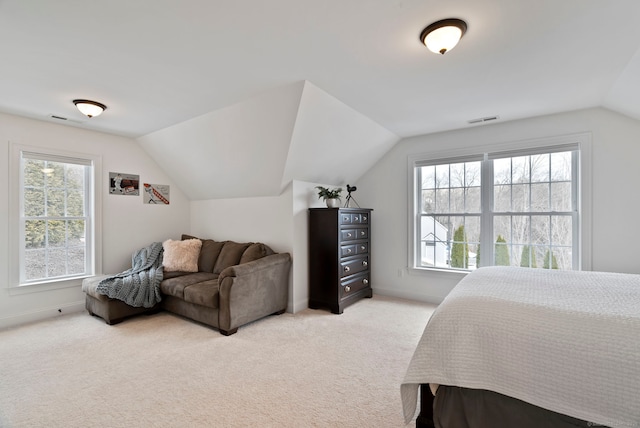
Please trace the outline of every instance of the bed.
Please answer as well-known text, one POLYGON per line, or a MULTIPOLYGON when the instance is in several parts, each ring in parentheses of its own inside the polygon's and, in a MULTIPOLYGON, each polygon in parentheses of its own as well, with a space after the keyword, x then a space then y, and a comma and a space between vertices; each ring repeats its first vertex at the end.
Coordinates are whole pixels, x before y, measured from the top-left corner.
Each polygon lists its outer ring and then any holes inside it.
POLYGON ((406 423, 414 419, 419 394, 421 401, 421 411, 416 426, 460 427, 531 426, 605 426, 615 428, 640 427, 640 275, 597 272, 562 271, 509 267, 485 267, 468 274, 452 291, 432 315, 417 346, 400 389, 406 423))

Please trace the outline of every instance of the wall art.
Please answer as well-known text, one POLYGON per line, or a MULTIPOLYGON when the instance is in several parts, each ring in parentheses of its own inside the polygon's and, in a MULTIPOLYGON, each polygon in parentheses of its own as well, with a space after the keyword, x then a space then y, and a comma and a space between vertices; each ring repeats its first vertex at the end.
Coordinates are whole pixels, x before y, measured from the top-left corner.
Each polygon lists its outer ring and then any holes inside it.
POLYGON ((126 195, 139 196, 139 175, 113 172, 109 172, 109 193, 117 195, 126 195))
POLYGON ((169 205, 170 201, 170 186, 168 185, 156 184, 144 183, 143 203, 148 204, 165 205, 169 205))

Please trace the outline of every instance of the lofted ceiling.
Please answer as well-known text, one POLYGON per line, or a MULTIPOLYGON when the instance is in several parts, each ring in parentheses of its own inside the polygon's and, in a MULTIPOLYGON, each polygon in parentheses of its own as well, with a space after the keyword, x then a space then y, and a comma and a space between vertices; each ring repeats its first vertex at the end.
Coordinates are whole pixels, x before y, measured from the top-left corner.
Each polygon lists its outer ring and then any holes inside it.
POLYGON ((135 138, 192 199, 277 194, 290 179, 334 183, 355 180, 400 138, 473 126, 467 121, 495 115, 504 121, 601 105, 640 120, 640 3, 636 0, 328 0, 233 0, 151 0, 92 2, 77 0, 0 0, 0 111, 23 116, 135 138), (443 56, 431 53, 417 40, 422 29, 433 21, 451 17, 465 19, 469 29, 458 46, 443 56), (103 115, 89 120, 77 111, 71 101, 76 98, 96 99, 109 107, 103 115), (223 188, 216 179, 238 176, 237 185, 223 188), (338 149, 350 163, 327 162, 338 149), (204 165, 204 158, 220 167, 218 175, 204 165), (210 187, 194 189, 204 180, 210 187))

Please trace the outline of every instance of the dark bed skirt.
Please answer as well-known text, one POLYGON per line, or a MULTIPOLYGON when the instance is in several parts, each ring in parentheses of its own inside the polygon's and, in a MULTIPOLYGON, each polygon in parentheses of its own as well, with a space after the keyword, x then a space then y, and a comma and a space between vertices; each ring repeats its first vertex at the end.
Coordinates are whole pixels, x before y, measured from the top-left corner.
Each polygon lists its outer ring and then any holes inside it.
POLYGON ((435 399, 431 393, 428 385, 420 385, 420 401, 421 405, 420 414, 417 419, 416 427, 421 428, 433 427, 442 428, 489 428, 502 427, 535 428, 546 427, 553 428, 597 427, 602 426, 541 408, 517 399, 490 391, 447 386, 440 386, 437 391, 435 399))

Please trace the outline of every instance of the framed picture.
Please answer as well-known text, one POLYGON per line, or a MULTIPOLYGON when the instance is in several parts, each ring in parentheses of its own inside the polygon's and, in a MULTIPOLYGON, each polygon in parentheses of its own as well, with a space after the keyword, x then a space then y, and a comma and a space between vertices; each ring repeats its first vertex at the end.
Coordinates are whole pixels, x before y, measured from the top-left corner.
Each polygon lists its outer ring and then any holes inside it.
POLYGON ((114 172, 109 172, 109 193, 117 195, 128 195, 139 196, 139 175, 130 174, 114 172))
POLYGON ((170 186, 168 185, 156 184, 144 183, 143 203, 147 204, 164 205, 169 205, 170 201, 170 186))

